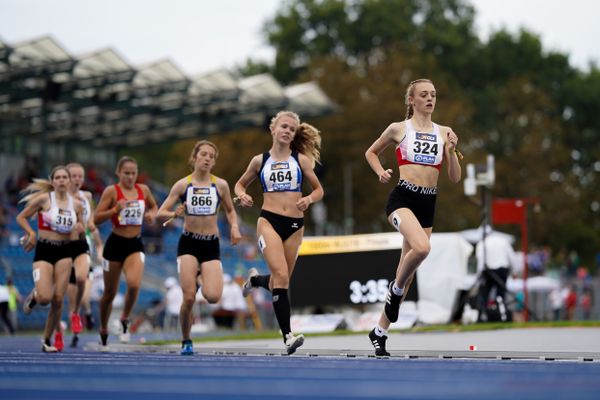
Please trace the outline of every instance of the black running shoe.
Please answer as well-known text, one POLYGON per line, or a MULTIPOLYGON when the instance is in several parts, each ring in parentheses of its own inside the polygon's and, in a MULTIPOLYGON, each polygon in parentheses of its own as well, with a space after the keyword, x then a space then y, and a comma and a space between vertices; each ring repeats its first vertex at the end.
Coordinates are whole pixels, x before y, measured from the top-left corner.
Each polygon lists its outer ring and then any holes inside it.
POLYGON ((78 342, 79 340, 78 335, 74 335, 72 338, 70 345, 71 348, 76 348, 78 346, 78 342))
POLYGON ((371 342, 371 343, 375 349, 375 355, 378 356, 390 356, 390 353, 386 351, 386 344, 387 336, 380 336, 376 335, 375 330, 374 328, 368 335, 371 342))
POLYGON ((384 312, 388 320, 393 323, 398 320, 400 304, 402 297, 394 294, 392 289, 394 282, 393 280, 389 285, 389 288, 384 309, 384 312))
POLYGON ((86 328, 87 330, 91 330, 94 329, 95 323, 94 319, 92 314, 85 314, 85 322, 86 328))

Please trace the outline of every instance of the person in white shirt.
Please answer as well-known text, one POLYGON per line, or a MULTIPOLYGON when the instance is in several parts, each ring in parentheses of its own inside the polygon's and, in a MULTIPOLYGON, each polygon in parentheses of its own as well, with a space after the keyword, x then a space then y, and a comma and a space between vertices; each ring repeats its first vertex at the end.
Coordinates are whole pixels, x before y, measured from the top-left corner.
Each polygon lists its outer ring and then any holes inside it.
POLYGON ((177 279, 173 277, 167 277, 164 283, 166 289, 165 300, 165 312, 164 329, 170 331, 176 329, 178 325, 180 309, 183 302, 183 294, 182 289, 179 285, 177 279))
POLYGON ((242 288, 235 282, 229 274, 224 274, 224 283, 223 292, 219 303, 219 307, 214 311, 213 316, 217 325, 226 327, 232 329, 238 317, 243 316, 243 313, 247 311, 247 304, 243 294, 242 288))
POLYGON ((483 282, 480 286, 479 297, 480 321, 487 321, 487 305, 490 294, 494 288, 496 294, 494 298, 499 303, 506 304, 505 298, 506 292, 506 282, 512 268, 515 264, 516 256, 511 244, 507 239, 501 236, 490 233, 486 238, 478 243, 476 247, 477 269, 483 282))

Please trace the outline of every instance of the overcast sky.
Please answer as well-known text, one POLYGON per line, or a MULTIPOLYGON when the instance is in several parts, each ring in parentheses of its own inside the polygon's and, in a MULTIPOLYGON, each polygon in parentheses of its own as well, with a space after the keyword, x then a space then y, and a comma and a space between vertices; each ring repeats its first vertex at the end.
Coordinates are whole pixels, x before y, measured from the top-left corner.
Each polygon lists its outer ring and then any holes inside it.
MULTIPOLYGON (((134 66, 169 58, 186 73, 192 75, 223 67, 228 68, 244 63, 249 57, 271 61, 275 53, 263 43, 260 30, 265 20, 275 14, 282 0, 37 0, 0 0, 0 40, 12 44, 49 34, 74 56, 111 47, 134 66)), ((486 39, 490 31, 504 27, 513 32, 522 26, 540 35, 545 50, 557 50, 569 54, 573 65, 586 70, 590 60, 600 61, 600 45, 594 44, 600 35, 600 1, 590 0, 471 0, 478 12, 476 23, 481 37, 486 39)))

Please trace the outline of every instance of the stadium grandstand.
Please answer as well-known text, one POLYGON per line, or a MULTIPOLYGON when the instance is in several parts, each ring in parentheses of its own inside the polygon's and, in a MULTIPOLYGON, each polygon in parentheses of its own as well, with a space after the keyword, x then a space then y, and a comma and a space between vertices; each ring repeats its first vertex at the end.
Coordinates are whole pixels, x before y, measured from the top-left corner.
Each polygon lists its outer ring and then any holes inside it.
MULTIPOLYGON (((284 87, 268 74, 240 78, 223 69, 189 77, 170 60, 164 59, 141 66, 132 66, 114 49, 103 49, 81 56, 73 56, 49 35, 18 43, 11 44, 0 41, 0 178, 3 185, 1 198, 4 220, 0 251, 0 282, 10 275, 23 296, 32 289, 31 269, 32 255, 25 253, 18 243, 18 236, 22 233, 15 221, 17 193, 31 178, 45 176, 52 165, 69 161, 81 162, 94 174, 103 169, 112 170, 121 149, 230 132, 249 127, 263 127, 276 112, 282 109, 290 109, 308 117, 325 115, 335 110, 335 106, 314 81, 284 87), (15 175, 19 175, 20 182, 13 182, 15 175)), ((179 233, 174 229, 168 229, 156 238, 153 232, 145 232, 152 250, 148 251, 144 284, 138 303, 139 310, 150 307, 162 294, 164 278, 177 274, 173 251, 160 251, 175 248, 179 233)), ((231 247, 224 239, 222 254, 225 271, 235 277, 237 268, 266 268, 260 258, 253 255, 248 246, 231 247)), ((39 309, 25 319, 20 309, 18 319, 21 330, 41 328, 46 312, 39 309)), ((167 192, 164 188, 155 193, 161 202, 167 192)), ((107 238, 109 225, 101 226, 103 239, 107 238)), ((93 185, 92 175, 87 175, 88 185, 93 185)), ((229 232, 222 226, 223 237, 229 232)))

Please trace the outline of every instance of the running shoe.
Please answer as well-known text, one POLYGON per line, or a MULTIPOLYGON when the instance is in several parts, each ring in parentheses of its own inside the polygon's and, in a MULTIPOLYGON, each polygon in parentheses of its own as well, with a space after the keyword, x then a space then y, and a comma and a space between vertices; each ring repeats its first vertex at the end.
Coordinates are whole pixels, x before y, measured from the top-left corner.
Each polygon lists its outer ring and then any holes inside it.
POLYGON ((253 288, 251 281, 251 278, 259 275, 259 274, 256 268, 251 268, 248 272, 248 277, 242 288, 242 292, 244 297, 247 297, 251 292, 253 288))
POLYGON ((375 328, 373 328, 373 329, 369 334, 369 338, 371 341, 371 343, 375 349, 375 355, 379 357, 387 356, 391 355, 385 349, 385 341, 387 340, 387 336, 383 335, 384 336, 378 336, 375 332, 375 328))
POLYGON ((75 334, 72 338, 70 345, 71 348, 76 348, 78 344, 79 339, 77 334, 75 334))
POLYGON ((89 330, 93 330, 95 325, 95 322, 92 314, 91 313, 89 314, 85 314, 85 321, 86 329, 89 330))
POLYGON ((389 286, 388 293, 386 297, 386 302, 384 308, 384 312, 388 320, 393 323, 398 320, 400 304, 402 297, 394 294, 392 289, 394 282, 393 279, 389 286))
POLYGON ((54 342, 54 346, 60 353, 64 348, 64 344, 62 334, 62 332, 58 331, 55 332, 54 342))
POLYGON ((45 353, 54 353, 58 352, 58 349, 55 347, 51 345, 44 343, 42 345, 42 351, 45 353))
POLYGON ((78 334, 81 332, 82 328, 82 324, 81 319, 78 313, 72 313, 70 319, 71 317, 71 330, 74 334, 78 334))
POLYGON ((390 356, 390 353, 386 351, 386 343, 387 337, 386 335, 382 336, 378 336, 375 332, 374 328, 368 335, 370 340, 372 344, 375 349, 375 355, 378 356, 390 356))
POLYGON ((108 333, 104 333, 100 332, 100 345, 99 350, 102 352, 107 352, 109 351, 109 347, 107 343, 108 335, 108 333))
POLYGON ((303 345, 304 341, 304 336, 301 334, 297 336, 295 336, 290 332, 284 337, 286 338, 285 343, 285 344, 288 356, 289 355, 293 354, 296 350, 298 348, 303 345))
POLYGON ((37 303, 35 299, 35 289, 33 289, 26 298, 23 304, 23 310, 24 314, 28 314, 27 315, 31 313, 33 308, 37 303))
POLYGON ((182 346, 180 354, 183 355, 193 355, 194 353, 193 348, 193 344, 191 340, 186 340, 182 341, 182 346))
POLYGON ((129 343, 131 337, 129 332, 128 330, 130 321, 126 319, 120 321, 121 325, 121 332, 119 335, 119 341, 122 343, 129 343))

